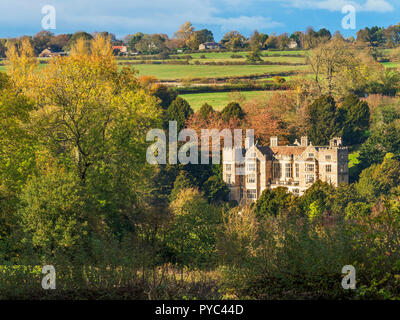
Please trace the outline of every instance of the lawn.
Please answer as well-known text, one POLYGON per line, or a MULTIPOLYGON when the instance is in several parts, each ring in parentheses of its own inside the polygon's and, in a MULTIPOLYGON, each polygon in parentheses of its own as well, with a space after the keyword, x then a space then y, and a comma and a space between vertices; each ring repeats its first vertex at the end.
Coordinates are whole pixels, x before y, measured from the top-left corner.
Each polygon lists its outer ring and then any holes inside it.
POLYGON ((303 71, 308 67, 306 66, 264 65, 237 65, 219 66, 197 65, 160 65, 142 64, 133 66, 138 70, 140 75, 151 75, 161 80, 172 80, 196 78, 216 78, 241 76, 260 75, 271 73, 276 73, 292 71, 303 71))
POLYGON ((396 62, 386 62, 382 63, 385 67, 386 68, 396 68, 398 67, 398 63, 396 62))
MULTIPOLYGON (((230 92, 218 92, 216 93, 210 93, 188 94, 181 95, 179 96, 188 101, 194 111, 199 110, 204 103, 210 104, 216 110, 221 110, 229 103, 230 99, 230 92)), ((248 100, 251 99, 266 99, 275 92, 279 91, 244 91, 240 93, 248 100)))

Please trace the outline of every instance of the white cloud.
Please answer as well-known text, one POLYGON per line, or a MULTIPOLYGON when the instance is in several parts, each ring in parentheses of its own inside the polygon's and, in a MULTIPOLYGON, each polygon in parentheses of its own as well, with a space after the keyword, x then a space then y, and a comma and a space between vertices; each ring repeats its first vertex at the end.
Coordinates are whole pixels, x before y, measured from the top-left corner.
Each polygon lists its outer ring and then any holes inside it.
POLYGON ((186 21, 190 21, 196 25, 212 25, 223 30, 232 28, 243 30, 266 29, 283 25, 267 17, 242 13, 245 11, 237 9, 248 4, 242 0, 153 0, 149 1, 137 0, 50 0, 20 0, 16 1, 8 0, 0 0, 0 12, 7 12, 0 22, 0 26, 19 26, 24 25, 39 32, 42 17, 40 13, 42 6, 46 4, 54 5, 57 12, 57 27, 72 32, 78 30, 96 31, 108 30, 123 34, 139 31, 150 32, 161 32, 170 34, 177 30, 180 25, 186 21), (228 14, 229 7, 235 11, 228 14))
POLYGON ((283 26, 283 24, 261 16, 251 16, 253 17, 245 16, 241 16, 234 18, 213 18, 213 24, 220 25, 222 30, 253 30, 258 29, 260 30, 273 28, 283 26))
POLYGON ((285 5, 297 8, 310 9, 322 9, 332 11, 341 11, 344 6, 349 4, 354 6, 357 11, 373 12, 377 12, 382 13, 395 11, 393 5, 386 0, 363 0, 360 4, 360 1, 336 0, 271 0, 274 1, 285 2, 285 5))

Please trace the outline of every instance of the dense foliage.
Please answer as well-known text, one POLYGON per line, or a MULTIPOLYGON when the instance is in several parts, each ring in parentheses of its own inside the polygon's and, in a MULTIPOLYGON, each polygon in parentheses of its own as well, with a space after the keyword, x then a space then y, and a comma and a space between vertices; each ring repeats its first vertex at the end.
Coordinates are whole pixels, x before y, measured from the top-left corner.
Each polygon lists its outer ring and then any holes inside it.
MULTIPOLYGON (((378 96, 361 99, 356 95, 359 88, 353 85, 361 78, 365 88, 378 79, 368 77, 370 69, 361 67, 365 61, 356 57, 347 64, 356 63, 356 70, 364 70, 361 76, 342 72, 335 64, 335 74, 318 73, 318 78, 311 83, 306 79, 291 92, 275 94, 267 101, 246 101, 237 93, 220 113, 207 104, 194 114, 188 102, 177 96, 175 91, 156 83, 155 79, 137 76, 136 71, 130 67, 119 68, 114 58, 110 35, 98 34, 92 39, 83 33, 70 37, 71 55, 52 58, 47 68, 39 70, 31 42, 25 38, 8 49, 8 75, 0 73, 0 276, 0 298, 121 298, 226 299, 335 298, 380 299, 399 298, 400 246, 400 105, 398 98, 378 96), (340 135, 351 150, 352 184, 335 187, 318 181, 302 196, 296 197, 283 188, 265 191, 255 204, 241 205, 229 201, 229 189, 223 181, 221 165, 151 165, 146 162, 146 133, 152 128, 167 128, 170 120, 178 121, 178 130, 189 127, 198 131, 209 128, 254 128, 257 139, 265 144, 273 134, 290 143, 307 132, 314 145, 325 144, 334 136, 340 135), (40 265, 55 265, 57 272, 58 290, 44 294, 40 285, 40 265), (357 290, 343 291, 341 268, 351 264, 357 268, 357 290), (338 80, 351 79, 351 86, 333 90, 338 80)), ((203 29, 194 36, 192 25, 184 24, 177 35, 189 47, 200 41, 212 39, 212 34, 203 29)), ((313 33, 309 30, 301 41, 316 49, 309 58, 313 61, 327 49, 313 45, 313 38, 328 39, 332 36, 325 30, 313 33)), ((255 52, 267 41, 269 46, 285 41, 257 33, 252 42, 255 52)), ((226 46, 239 47, 245 44, 240 34, 233 32, 223 38, 226 46)), ((138 34, 130 39, 132 46, 147 44, 148 37, 138 34)), ((332 44, 334 50, 340 50, 341 43, 332 44)))

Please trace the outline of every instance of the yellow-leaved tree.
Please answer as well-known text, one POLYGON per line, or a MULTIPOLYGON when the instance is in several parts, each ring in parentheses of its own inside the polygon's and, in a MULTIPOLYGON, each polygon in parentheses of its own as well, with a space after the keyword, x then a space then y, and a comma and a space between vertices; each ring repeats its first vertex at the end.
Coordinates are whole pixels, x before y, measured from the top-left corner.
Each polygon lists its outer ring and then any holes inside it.
POLYGON ((358 93, 362 92, 372 83, 377 80, 384 69, 381 64, 377 63, 370 54, 357 48, 352 44, 339 37, 335 37, 329 41, 322 43, 314 49, 307 53, 307 62, 311 68, 313 79, 319 94, 325 94, 332 95, 336 97, 342 97, 351 93, 358 93))
POLYGON ((68 57, 52 57, 47 64, 39 70, 34 60, 29 58, 29 43, 24 42, 19 51, 11 48, 9 52, 9 71, 16 86, 26 94, 35 104, 35 109, 30 112, 29 129, 38 141, 39 149, 57 160, 57 165, 62 166, 68 174, 72 172, 88 197, 83 203, 91 206, 90 213, 104 218, 107 225, 117 234, 121 234, 123 229, 129 229, 135 212, 146 202, 146 198, 152 191, 150 186, 154 168, 146 163, 146 134, 150 129, 161 127, 161 114, 157 98, 137 82, 136 71, 128 67, 120 69, 112 53, 110 38, 99 35, 88 44, 78 40, 68 57))

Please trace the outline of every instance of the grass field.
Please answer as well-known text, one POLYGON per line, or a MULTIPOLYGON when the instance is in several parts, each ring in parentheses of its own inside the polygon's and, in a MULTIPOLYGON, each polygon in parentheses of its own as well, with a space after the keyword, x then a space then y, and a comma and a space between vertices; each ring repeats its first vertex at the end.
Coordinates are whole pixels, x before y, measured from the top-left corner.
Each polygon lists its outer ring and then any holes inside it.
MULTIPOLYGON (((194 111, 199 110, 204 103, 210 104, 214 109, 219 111, 223 109, 229 102, 229 98, 230 92, 218 92, 216 93, 210 93, 188 94, 181 95, 179 96, 188 101, 194 111)), ((279 91, 245 91, 240 93, 248 100, 253 99, 266 99, 274 93, 279 91)))
MULTIPOLYGON (((305 58, 303 57, 276 57, 273 56, 269 57, 262 57, 263 60, 266 61, 274 63, 294 63, 305 64, 305 58)), ((205 63, 206 62, 225 62, 229 61, 234 62, 245 62, 247 59, 247 54, 246 56, 240 55, 243 57, 241 58, 233 58, 233 59, 229 57, 227 58, 222 57, 210 58, 201 58, 199 59, 195 58, 189 61, 192 65, 193 64, 197 61, 205 63)))
POLYGON ((241 76, 260 75, 268 73, 275 73, 291 71, 301 71, 306 70, 307 66, 263 65, 237 65, 229 66, 231 65, 219 66, 197 65, 155 65, 148 64, 144 65, 135 65, 134 67, 138 70, 140 75, 151 75, 161 80, 171 80, 195 78, 215 78, 228 77, 241 76))
POLYGON ((396 68, 400 65, 396 62, 386 62, 382 63, 386 68, 396 68))

